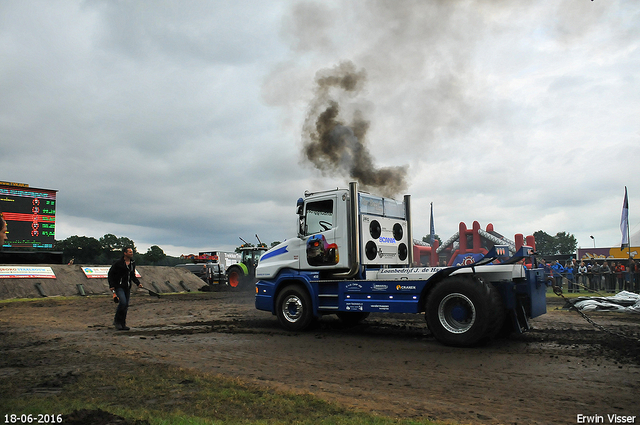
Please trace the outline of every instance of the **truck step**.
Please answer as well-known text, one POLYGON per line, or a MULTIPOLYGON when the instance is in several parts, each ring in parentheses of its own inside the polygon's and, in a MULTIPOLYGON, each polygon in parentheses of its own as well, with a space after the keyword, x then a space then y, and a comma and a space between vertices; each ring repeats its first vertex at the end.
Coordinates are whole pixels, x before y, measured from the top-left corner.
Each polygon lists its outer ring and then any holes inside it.
POLYGON ((319 293, 318 296, 318 304, 319 302, 318 309, 321 311, 334 311, 338 309, 339 302, 339 298, 338 294, 334 293, 319 293))

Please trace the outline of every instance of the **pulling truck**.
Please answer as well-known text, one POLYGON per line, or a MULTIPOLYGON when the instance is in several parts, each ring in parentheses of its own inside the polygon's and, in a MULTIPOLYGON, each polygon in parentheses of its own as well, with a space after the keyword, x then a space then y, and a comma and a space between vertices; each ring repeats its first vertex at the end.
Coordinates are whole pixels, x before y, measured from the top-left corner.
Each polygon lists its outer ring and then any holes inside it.
POLYGON ((537 268, 532 247, 522 246, 515 255, 509 256, 508 246, 495 245, 483 259, 471 265, 452 267, 412 267, 413 241, 411 230, 410 196, 406 195, 401 202, 360 192, 355 181, 347 188, 306 194, 297 203, 298 235, 263 253, 258 264, 255 303, 257 309, 272 312, 285 329, 293 331, 304 330, 323 315, 334 314, 347 323, 359 323, 372 312, 403 313, 424 313, 428 328, 437 340, 446 345, 469 346, 513 331, 523 332, 530 328, 529 319, 546 313, 546 283, 542 269, 537 268), (528 256, 534 267, 526 268, 522 263, 528 256))

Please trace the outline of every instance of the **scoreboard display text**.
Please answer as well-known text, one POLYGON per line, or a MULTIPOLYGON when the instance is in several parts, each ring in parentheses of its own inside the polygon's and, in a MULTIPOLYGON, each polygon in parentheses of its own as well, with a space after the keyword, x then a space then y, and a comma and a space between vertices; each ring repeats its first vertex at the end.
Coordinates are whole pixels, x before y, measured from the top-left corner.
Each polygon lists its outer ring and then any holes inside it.
POLYGON ((7 239, 4 244, 4 248, 52 248, 55 240, 56 190, 32 188, 27 185, 12 183, 0 182, 0 209, 7 224, 7 239))

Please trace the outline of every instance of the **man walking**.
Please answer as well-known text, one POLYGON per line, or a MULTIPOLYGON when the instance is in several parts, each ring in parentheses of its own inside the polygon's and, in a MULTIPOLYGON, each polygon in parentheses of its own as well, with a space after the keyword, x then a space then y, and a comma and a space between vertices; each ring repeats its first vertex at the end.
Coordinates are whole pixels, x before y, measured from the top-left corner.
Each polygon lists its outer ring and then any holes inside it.
POLYGON ((142 285, 136 276, 135 267, 135 262, 133 259, 133 251, 131 247, 125 247, 123 250, 123 257, 112 265, 108 273, 108 280, 111 291, 115 294, 118 299, 118 304, 115 315, 114 324, 117 330, 129 330, 130 328, 126 326, 126 319, 130 296, 131 285, 132 281, 142 288, 142 285))

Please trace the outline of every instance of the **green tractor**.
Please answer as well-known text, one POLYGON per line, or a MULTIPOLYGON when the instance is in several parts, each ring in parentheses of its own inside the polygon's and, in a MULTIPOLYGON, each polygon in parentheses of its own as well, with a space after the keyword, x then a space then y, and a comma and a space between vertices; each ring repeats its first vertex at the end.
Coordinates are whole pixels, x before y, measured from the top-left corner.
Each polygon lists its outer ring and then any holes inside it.
POLYGON ((244 239, 240 238, 244 243, 244 245, 237 249, 241 252, 241 261, 228 267, 226 273, 228 285, 237 289, 244 289, 255 283, 255 271, 260 258, 269 248, 260 242, 260 246, 252 246, 245 241, 244 239))

